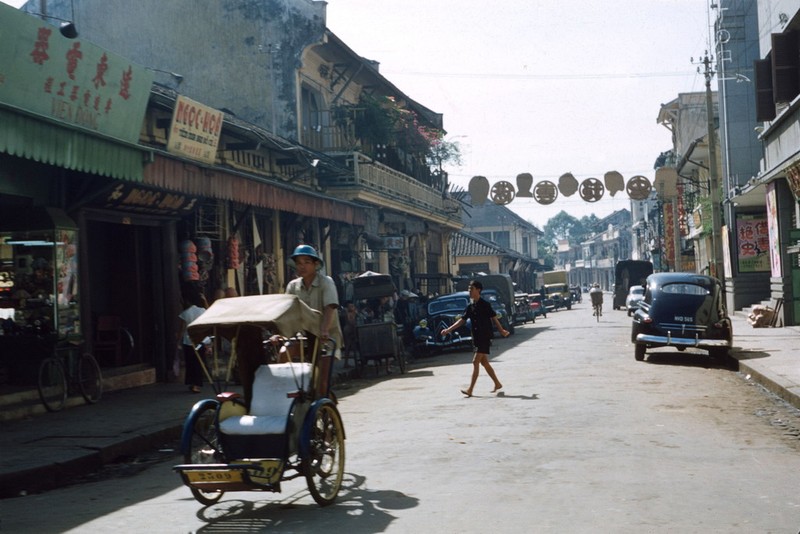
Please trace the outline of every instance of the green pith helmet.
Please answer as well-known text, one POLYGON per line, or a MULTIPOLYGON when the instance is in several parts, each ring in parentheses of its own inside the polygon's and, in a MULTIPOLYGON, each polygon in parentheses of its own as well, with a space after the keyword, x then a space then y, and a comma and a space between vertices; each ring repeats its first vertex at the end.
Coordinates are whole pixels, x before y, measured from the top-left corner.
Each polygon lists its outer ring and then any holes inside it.
POLYGON ((296 247, 290 258, 291 258, 294 263, 294 259, 298 256, 308 256, 318 261, 318 269, 320 269, 324 266, 324 262, 322 258, 318 255, 317 251, 312 246, 305 244, 296 247))

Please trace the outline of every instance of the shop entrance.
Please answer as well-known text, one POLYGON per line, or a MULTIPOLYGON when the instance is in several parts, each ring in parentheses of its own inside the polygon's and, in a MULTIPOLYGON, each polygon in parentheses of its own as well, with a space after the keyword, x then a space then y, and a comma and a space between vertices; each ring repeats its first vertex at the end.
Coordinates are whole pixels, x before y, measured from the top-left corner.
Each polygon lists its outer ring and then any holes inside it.
POLYGON ((118 367, 136 364, 148 364, 160 369, 165 361, 164 282, 164 257, 165 226, 147 221, 134 221, 124 224, 89 218, 86 223, 88 291, 95 355, 102 367, 118 367))

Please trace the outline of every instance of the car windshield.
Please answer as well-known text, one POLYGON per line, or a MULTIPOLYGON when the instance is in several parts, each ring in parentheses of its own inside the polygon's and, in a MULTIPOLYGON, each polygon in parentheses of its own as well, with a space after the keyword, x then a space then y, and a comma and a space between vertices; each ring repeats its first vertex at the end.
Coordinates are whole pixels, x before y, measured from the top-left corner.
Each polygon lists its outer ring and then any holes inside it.
POLYGON ((630 295, 633 296, 642 296, 644 293, 644 287, 642 286, 635 286, 630 289, 630 295))
POLYGON ((466 307, 468 303, 468 297, 449 298, 430 302, 428 312, 431 314, 441 313, 447 311, 463 311, 466 307))

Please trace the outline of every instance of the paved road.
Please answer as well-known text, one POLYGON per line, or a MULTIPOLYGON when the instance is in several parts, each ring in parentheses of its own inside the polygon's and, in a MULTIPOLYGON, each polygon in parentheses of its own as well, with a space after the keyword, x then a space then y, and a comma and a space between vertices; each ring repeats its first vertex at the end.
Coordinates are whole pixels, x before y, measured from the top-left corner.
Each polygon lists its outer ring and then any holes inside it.
POLYGON ((337 505, 322 510, 314 505, 301 480, 286 483, 282 494, 233 493, 218 505, 202 510, 169 469, 171 458, 142 461, 139 472, 112 473, 113 478, 19 499, 0 501, 1 529, 7 531, 91 531, 214 532, 247 531, 376 533, 380 532, 796 532, 800 526, 800 499, 796 492, 800 460, 798 413, 730 371, 716 367, 701 353, 656 351, 644 362, 634 362, 626 313, 607 311, 599 324, 593 321, 587 303, 519 328, 513 337, 495 342, 493 363, 505 387, 500 395, 490 394, 492 382, 482 374, 474 398, 465 399, 458 391, 469 382, 469 353, 441 355, 416 364, 408 375, 361 380, 339 390, 347 434, 347 482, 337 505))

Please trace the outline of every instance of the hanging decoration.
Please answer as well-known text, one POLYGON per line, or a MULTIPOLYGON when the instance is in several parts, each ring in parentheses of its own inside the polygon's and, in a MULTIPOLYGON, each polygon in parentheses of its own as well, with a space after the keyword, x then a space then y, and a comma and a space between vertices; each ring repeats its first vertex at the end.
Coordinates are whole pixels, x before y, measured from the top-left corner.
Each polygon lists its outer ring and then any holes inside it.
POLYGON ((227 245, 228 247, 228 268, 234 270, 239 268, 239 245, 237 237, 233 235, 229 237, 227 245))
POLYGON ((181 276, 184 281, 199 281, 200 279, 199 269, 197 264, 198 258, 196 252, 197 252, 197 248, 193 241, 187 239, 181 242, 180 246, 181 256, 181 276))
POLYGON ((568 197, 578 192, 585 202, 593 203, 602 199, 607 191, 612 197, 618 192, 624 189, 632 200, 644 200, 648 198, 652 189, 650 180, 640 175, 630 178, 626 185, 623 177, 618 171, 608 171, 602 180, 595 178, 587 178, 579 182, 572 173, 564 173, 559 177, 557 186, 553 181, 545 180, 532 184, 532 176, 528 173, 517 174, 517 189, 512 183, 503 180, 490 185, 487 178, 483 176, 474 176, 470 181, 468 189, 474 206, 481 205, 489 198, 497 205, 507 205, 517 197, 530 198, 543 205, 553 204, 559 195, 568 197))

